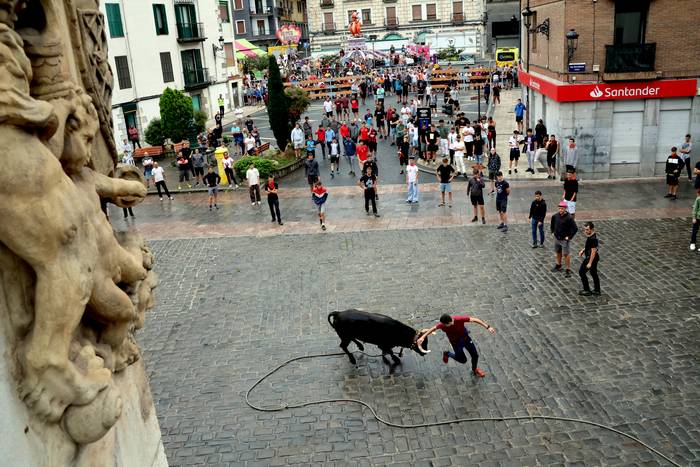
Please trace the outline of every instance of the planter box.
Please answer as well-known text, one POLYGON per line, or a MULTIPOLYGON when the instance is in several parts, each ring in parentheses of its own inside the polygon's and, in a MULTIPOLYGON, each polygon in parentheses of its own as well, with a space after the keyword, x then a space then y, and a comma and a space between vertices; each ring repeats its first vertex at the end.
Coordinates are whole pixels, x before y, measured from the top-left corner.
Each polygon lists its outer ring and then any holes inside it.
POLYGON ((273 175, 275 179, 282 178, 290 174, 298 169, 303 166, 304 159, 300 159, 287 166, 280 169, 273 171, 273 175))

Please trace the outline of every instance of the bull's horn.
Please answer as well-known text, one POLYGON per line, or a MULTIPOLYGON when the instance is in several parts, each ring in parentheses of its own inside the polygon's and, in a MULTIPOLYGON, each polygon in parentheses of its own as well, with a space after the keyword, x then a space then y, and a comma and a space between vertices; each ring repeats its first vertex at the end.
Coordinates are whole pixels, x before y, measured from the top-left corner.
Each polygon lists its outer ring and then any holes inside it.
POLYGON ((426 354, 431 352, 431 351, 426 349, 421 346, 423 345, 418 345, 419 349, 423 352, 426 353, 426 354))

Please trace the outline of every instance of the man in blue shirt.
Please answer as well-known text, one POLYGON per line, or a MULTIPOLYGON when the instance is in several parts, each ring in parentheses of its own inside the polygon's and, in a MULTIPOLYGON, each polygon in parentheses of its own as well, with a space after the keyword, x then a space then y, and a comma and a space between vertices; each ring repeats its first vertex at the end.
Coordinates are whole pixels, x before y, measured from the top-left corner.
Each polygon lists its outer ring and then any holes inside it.
POLYGON ((519 98, 514 108, 516 122, 519 133, 522 134, 523 132, 523 122, 524 114, 526 107, 519 98))

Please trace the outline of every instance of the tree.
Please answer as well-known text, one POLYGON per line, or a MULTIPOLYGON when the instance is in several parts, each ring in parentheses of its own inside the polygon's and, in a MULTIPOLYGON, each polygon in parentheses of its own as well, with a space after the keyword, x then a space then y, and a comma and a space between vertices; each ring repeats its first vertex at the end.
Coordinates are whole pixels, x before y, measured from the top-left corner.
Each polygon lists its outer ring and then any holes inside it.
POLYGON ((149 145, 154 146, 162 146, 164 142, 165 138, 162 127, 162 121, 158 118, 154 118, 149 122, 148 126, 145 131, 145 140, 149 145))
POLYGON ((247 57, 243 60, 244 66, 247 71, 257 70, 262 71, 268 69, 269 63, 269 58, 265 55, 261 55, 263 56, 247 57))
POLYGON ((275 56, 270 54, 269 59, 268 94, 268 99, 267 110, 271 128, 278 146, 280 150, 284 150, 290 137, 291 128, 289 124, 289 102, 284 90, 284 87, 277 62, 275 56))
POLYGON ((190 97, 177 90, 166 88, 161 96, 159 104, 163 135, 176 143, 181 141, 188 137, 192 130, 193 110, 192 101, 190 97))
POLYGON ((307 92, 300 88, 296 87, 290 87, 285 89, 285 95, 287 99, 289 110, 289 123, 291 128, 297 123, 310 104, 310 100, 307 92))
POLYGON ((195 128, 198 133, 204 132, 206 129, 206 123, 208 119, 206 113, 201 110, 194 112, 194 124, 195 128))

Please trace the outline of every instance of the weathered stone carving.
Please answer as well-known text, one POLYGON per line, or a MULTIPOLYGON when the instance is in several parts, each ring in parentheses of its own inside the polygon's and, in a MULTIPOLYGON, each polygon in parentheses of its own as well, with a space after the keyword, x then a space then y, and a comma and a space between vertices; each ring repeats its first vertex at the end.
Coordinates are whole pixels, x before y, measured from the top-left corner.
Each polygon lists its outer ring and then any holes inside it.
POLYGON ((146 191, 140 173, 127 168, 115 169, 116 153, 111 132, 111 103, 112 75, 107 62, 104 21, 95 1, 81 0, 77 9, 71 0, 0 0, 0 137, 4 169, 0 173, 0 315, 14 361, 13 370, 19 396, 41 423, 60 427, 77 445, 91 443, 105 435, 120 417, 122 406, 119 391, 113 383, 113 373, 122 371, 140 357, 133 333, 143 325, 145 312, 153 306, 153 289, 157 284, 151 252, 136 232, 114 232, 100 208, 100 197, 125 208, 143 201, 146 191))

